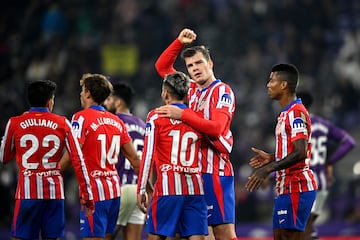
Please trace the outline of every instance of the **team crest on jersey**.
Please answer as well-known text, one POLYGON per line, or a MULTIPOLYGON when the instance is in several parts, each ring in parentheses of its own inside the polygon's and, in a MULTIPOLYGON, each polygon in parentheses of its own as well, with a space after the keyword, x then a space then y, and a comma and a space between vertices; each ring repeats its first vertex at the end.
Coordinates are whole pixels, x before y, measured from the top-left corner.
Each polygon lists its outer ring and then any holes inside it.
POLYGON ((81 136, 82 129, 84 121, 84 120, 83 116, 80 116, 78 120, 73 120, 72 123, 72 131, 74 135, 78 138, 82 137, 81 136))
POLYGON ((306 125, 303 119, 299 117, 297 119, 296 117, 292 123, 292 128, 294 132, 307 132, 305 131, 306 129, 306 125))
POLYGON ((152 125, 148 122, 147 121, 145 131, 145 135, 149 135, 152 130, 152 125))
POLYGON ((221 108, 225 106, 225 107, 229 107, 230 108, 232 104, 232 99, 230 94, 226 93, 224 93, 221 97, 219 103, 219 108, 221 108))

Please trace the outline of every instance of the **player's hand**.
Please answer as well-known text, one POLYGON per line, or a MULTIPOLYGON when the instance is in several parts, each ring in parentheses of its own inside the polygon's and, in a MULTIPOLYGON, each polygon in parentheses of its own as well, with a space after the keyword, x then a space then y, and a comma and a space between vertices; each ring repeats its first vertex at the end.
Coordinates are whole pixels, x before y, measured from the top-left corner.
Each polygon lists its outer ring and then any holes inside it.
POLYGON ((80 201, 81 207, 81 211, 83 211, 85 207, 85 210, 86 214, 85 212, 86 217, 88 217, 92 215, 94 213, 95 209, 94 201, 92 200, 84 200, 81 196, 80 201))
POLYGON ((245 188, 250 192, 252 192, 254 190, 256 190, 266 181, 269 174, 264 168, 259 168, 249 177, 247 183, 245 184, 245 188))
POLYGON ((159 107, 155 109, 155 111, 159 116, 160 117, 165 117, 174 119, 181 120, 181 117, 184 110, 176 106, 172 105, 165 105, 160 107, 159 107))
POLYGON ((178 38, 181 43, 186 44, 193 43, 191 42, 195 41, 197 36, 194 31, 193 31, 189 29, 186 28, 184 29, 179 33, 178 38))
POLYGON ((138 194, 137 197, 137 204, 139 208, 143 213, 147 213, 149 206, 149 199, 146 193, 144 194, 138 194))
POLYGON ((259 168, 264 165, 272 161, 273 159, 273 158, 272 154, 266 153, 265 151, 257 149, 258 148, 252 147, 251 150, 256 153, 257 153, 257 155, 251 158, 249 162, 249 165, 254 168, 259 168))

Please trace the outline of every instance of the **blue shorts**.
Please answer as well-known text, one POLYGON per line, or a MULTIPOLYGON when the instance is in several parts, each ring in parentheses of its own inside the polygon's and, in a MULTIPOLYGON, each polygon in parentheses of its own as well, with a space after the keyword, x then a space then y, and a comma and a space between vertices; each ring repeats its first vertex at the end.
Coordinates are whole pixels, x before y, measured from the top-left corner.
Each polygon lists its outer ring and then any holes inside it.
POLYGON ((172 195, 170 196, 162 196, 158 197, 154 196, 151 202, 148 214, 148 218, 146 228, 149 233, 162 236, 175 237, 175 233, 179 233, 182 238, 184 238, 195 235, 208 235, 206 203, 203 195, 180 196, 172 195))
POLYGON ((85 209, 80 210, 80 233, 81 237, 100 237, 104 238, 106 234, 111 233, 111 234, 115 232, 116 223, 120 206, 120 197, 112 199, 103 201, 99 201, 95 202, 95 210, 93 215, 89 217, 85 217, 85 209))
POLYGON ((64 236, 65 221, 64 204, 64 199, 55 200, 33 199, 35 200, 27 199, 16 199, 15 202, 14 216, 11 228, 11 236, 15 238, 24 239, 39 239, 39 235, 41 231, 42 238, 52 238, 56 239, 64 236))
POLYGON ((287 194, 283 194, 276 197, 274 201, 273 220, 273 229, 289 229, 301 231, 305 230, 306 223, 309 217, 316 195, 316 191, 308 191, 310 192, 295 193, 287 194))
POLYGON ((203 173, 202 175, 206 202, 207 202, 208 216, 208 225, 211 226, 215 225, 231 223, 235 224, 235 205, 234 182, 234 176, 221 176, 210 174, 203 173))

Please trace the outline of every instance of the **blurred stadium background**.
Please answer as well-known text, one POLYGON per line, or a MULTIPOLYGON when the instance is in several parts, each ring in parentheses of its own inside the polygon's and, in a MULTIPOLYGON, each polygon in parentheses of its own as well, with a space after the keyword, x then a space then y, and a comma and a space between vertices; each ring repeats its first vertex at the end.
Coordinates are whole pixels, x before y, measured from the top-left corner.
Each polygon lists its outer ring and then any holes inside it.
MULTIPOLYGON (((247 163, 252 154, 249 147, 254 146, 269 150, 273 148, 273 130, 279 106, 268 98, 265 86, 271 66, 280 62, 289 62, 297 65, 301 73, 300 89, 310 90, 315 96, 315 103, 311 111, 326 117, 347 130, 360 142, 359 120, 360 64, 360 2, 355 0, 142 0, 65 0, 61 1, 41 0, 4 1, 0 10, 0 67, 1 135, 9 117, 20 114, 28 108, 24 94, 26 80, 50 79, 58 83, 58 88, 54 112, 70 117, 80 108, 79 95, 80 91, 79 80, 83 73, 96 72, 107 74, 113 82, 124 81, 131 83, 137 92, 137 100, 132 111, 144 119, 151 108, 161 105, 160 92, 161 80, 154 70, 154 62, 163 49, 174 39, 183 27, 192 28, 198 35, 197 42, 209 46, 215 65, 215 75, 231 86, 236 94, 237 108, 232 126, 235 139, 235 144, 231 158, 236 172, 236 217, 237 233, 239 237, 270 237, 273 190, 269 187, 249 194, 244 188, 245 179, 252 173, 247 163)), ((317 224, 321 236, 336 236, 345 239, 355 239, 360 233, 360 152, 358 146, 349 155, 335 166, 336 181, 332 188, 326 207, 317 224)), ((8 239, 13 209, 13 201, 16 179, 16 165, 12 163, 7 166, 0 166, 0 239, 8 239)), ((77 185, 73 172, 65 173, 66 183, 66 239, 78 239, 78 206, 77 185)), ((180 70, 186 71, 180 60, 176 66, 180 70)))

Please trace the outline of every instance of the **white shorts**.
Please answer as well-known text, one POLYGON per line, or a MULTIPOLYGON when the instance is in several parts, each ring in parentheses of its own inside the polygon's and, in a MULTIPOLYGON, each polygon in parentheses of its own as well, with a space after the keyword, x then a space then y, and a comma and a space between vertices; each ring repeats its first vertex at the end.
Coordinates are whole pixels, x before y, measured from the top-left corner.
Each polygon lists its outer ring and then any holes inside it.
POLYGON ((129 223, 134 224, 140 224, 140 225, 144 224, 146 215, 138 208, 137 203, 137 185, 135 184, 126 184, 121 186, 121 196, 120 209, 117 222, 117 225, 126 226, 128 222, 129 223))
POLYGON ((311 211, 312 214, 320 215, 321 212, 323 208, 328 195, 328 190, 318 190, 316 196, 316 198, 311 211))

